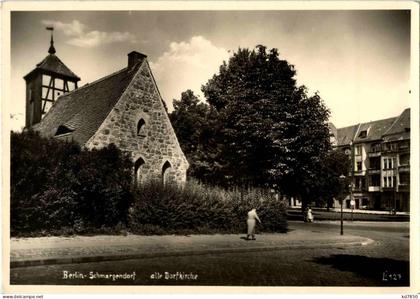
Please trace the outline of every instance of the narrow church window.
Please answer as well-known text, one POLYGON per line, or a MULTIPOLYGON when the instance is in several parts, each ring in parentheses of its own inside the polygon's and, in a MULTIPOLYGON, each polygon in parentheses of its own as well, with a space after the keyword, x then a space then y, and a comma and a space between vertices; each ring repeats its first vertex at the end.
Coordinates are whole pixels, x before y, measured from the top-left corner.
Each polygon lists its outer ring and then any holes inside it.
POLYGON ((137 135, 141 137, 146 137, 146 134, 144 132, 145 122, 143 118, 139 120, 137 126, 137 135))
POLYGON ((141 157, 137 159, 134 165, 135 177, 135 181, 136 183, 140 183, 141 179, 141 168, 145 163, 145 162, 141 157))
POLYGON ((171 164, 167 161, 166 161, 163 166, 162 169, 162 181, 165 186, 169 181, 170 179, 171 164))

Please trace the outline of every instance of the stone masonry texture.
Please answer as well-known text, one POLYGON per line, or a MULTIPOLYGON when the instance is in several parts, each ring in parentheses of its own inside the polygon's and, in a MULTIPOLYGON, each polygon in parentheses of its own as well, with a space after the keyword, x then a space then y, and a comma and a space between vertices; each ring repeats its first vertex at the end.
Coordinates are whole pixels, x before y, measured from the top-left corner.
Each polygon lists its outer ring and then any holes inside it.
POLYGON ((188 163, 181 149, 176 136, 164 107, 147 61, 143 61, 141 66, 123 94, 96 132, 86 143, 86 147, 90 149, 103 147, 113 143, 122 150, 130 153, 132 160, 136 165, 136 181, 142 181, 149 179, 163 179, 172 180, 179 183, 185 182, 188 163), (138 133, 138 125, 141 119, 143 124, 138 133))

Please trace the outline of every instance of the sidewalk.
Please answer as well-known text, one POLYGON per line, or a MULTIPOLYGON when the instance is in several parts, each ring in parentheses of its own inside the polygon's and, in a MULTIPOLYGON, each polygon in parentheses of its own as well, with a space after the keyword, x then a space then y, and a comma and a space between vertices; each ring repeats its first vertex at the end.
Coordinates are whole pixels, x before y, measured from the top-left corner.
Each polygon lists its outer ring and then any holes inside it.
MULTIPOLYGON (((377 211, 371 211, 355 210, 351 214, 351 210, 345 209, 343 211, 343 216, 344 220, 351 220, 352 218, 356 221, 369 221, 376 222, 374 221, 387 222, 410 222, 410 215, 407 213, 399 212, 395 215, 391 215, 389 212, 377 211)), ((312 212, 316 220, 340 220, 341 215, 341 211, 336 209, 332 208, 328 211, 323 208, 312 208, 312 212)), ((302 220, 302 212, 300 208, 289 208, 287 211, 289 220, 302 220)))
POLYGON ((102 235, 96 236, 54 237, 24 238, 12 238, 10 244, 11 268, 41 265, 93 262, 129 259, 210 254, 242 252, 280 250, 289 249, 318 248, 368 245, 374 241, 366 238, 356 236, 333 234, 327 232, 315 231, 293 230, 285 234, 265 234, 257 235, 257 241, 248 241, 244 239, 245 235, 232 234, 224 235, 202 235, 180 236, 171 235, 159 236, 141 236, 137 235, 117 236, 102 235))

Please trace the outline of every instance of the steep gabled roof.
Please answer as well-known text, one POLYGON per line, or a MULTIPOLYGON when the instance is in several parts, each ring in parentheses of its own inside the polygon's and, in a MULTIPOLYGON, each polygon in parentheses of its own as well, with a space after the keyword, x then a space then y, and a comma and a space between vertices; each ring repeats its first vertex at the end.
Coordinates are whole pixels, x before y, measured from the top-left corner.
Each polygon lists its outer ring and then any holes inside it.
POLYGON ((377 141, 383 139, 386 141, 390 141, 400 139, 410 139, 410 109, 407 107, 399 117, 395 117, 364 123, 354 125, 342 128, 337 128, 336 133, 338 146, 350 145, 350 142, 359 143, 377 141))
POLYGON ((125 68, 112 74, 59 97, 43 119, 37 128, 44 135, 49 137, 53 136, 57 133, 58 127, 63 126, 72 130, 72 136, 73 140, 83 145, 92 137, 120 98, 134 77, 142 63, 138 63, 134 68, 125 68))
POLYGON ((354 141, 354 143, 360 143, 370 141, 382 140, 381 139, 383 135, 389 128, 396 119, 396 117, 385 119, 360 124, 360 126, 356 134, 354 141), (361 133, 366 130, 366 137, 362 137, 361 133))
POLYGON ((386 141, 390 141, 400 139, 409 139, 410 137, 410 110, 411 109, 407 108, 402 113, 393 123, 385 133, 383 134, 386 141), (397 135, 399 136, 394 136, 397 135))
POLYGON ((409 129, 410 129, 410 108, 406 108, 399 117, 395 119, 394 123, 391 126, 384 134, 385 135, 404 133, 409 129))
POLYGON ((67 67, 55 54, 50 54, 44 58, 41 62, 36 65, 36 68, 29 73, 25 76, 25 80, 30 77, 35 73, 39 71, 43 71, 47 73, 50 73, 62 78, 70 79, 75 81, 79 81, 81 79, 67 67))
POLYGON ((340 146, 351 144, 349 143, 352 142, 357 130, 359 126, 358 124, 356 125, 354 125, 342 128, 337 129, 337 145, 340 146))

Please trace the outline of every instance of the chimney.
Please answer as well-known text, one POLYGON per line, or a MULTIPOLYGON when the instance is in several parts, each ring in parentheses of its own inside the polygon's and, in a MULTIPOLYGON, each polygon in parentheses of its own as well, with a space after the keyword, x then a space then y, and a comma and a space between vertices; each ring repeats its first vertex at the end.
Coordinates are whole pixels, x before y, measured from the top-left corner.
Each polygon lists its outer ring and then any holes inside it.
POLYGON ((139 63, 140 63, 148 56, 141 53, 134 51, 133 51, 128 54, 128 69, 131 69, 139 63))

